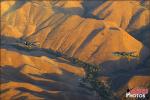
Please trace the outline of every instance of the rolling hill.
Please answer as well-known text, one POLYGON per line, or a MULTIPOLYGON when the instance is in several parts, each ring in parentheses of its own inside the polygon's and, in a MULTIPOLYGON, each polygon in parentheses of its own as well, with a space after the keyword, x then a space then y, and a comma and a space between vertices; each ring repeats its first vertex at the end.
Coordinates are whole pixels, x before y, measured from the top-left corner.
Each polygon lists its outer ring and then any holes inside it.
MULTIPOLYGON (((150 82, 149 77, 149 55, 150 57, 149 48, 149 33, 150 35, 149 26, 150 22, 149 17, 150 13, 148 6, 148 1, 143 2, 130 0, 128 1, 98 1, 100 0, 89 1, 85 0, 73 1, 65 0, 67 1, 48 1, 23 0, 19 1, 1 1, 1 64, 0 68, 2 72, 1 77, 2 81, 1 86, 1 97, 5 100, 15 99, 40 100, 84 100, 82 99, 91 100, 96 100, 97 98, 94 92, 78 86, 80 79, 85 76, 85 70, 80 66, 71 63, 69 60, 62 57, 58 57, 46 51, 50 51, 59 52, 70 57, 78 59, 85 62, 101 66, 101 71, 98 76, 101 79, 106 76, 107 82, 111 84, 111 89, 116 93, 123 91, 127 88, 132 88, 140 86, 142 87, 146 86, 150 82), (19 38, 25 38, 31 42, 38 41, 40 45, 39 49, 29 50, 24 50, 24 48, 19 48, 13 45, 19 38), (135 55, 139 55, 139 58, 131 59, 130 61, 126 58, 119 57, 113 55, 113 52, 135 52, 135 55), (116 83, 117 79, 121 82, 116 83)), ((124 94, 118 94, 121 96, 124 94)))

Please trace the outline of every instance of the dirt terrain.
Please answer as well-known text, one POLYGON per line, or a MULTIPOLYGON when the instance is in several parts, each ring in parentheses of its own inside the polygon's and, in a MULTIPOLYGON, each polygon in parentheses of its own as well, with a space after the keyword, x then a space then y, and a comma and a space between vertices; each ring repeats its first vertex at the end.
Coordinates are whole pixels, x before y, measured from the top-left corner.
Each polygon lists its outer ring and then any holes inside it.
POLYGON ((0 98, 3 100, 85 100, 98 100, 98 98, 94 91, 90 91, 87 89, 79 86, 79 80, 85 77, 86 72, 82 66, 78 66, 78 64, 74 64, 64 57, 58 56, 49 51, 59 52, 69 57, 76 58, 87 63, 99 65, 101 70, 98 77, 100 81, 105 81, 110 84, 110 86, 113 92, 119 99, 125 96, 126 89, 139 87, 148 88, 150 85, 150 43, 150 16, 149 1, 135 1, 131 0, 121 1, 110 0, 112 1, 100 0, 76 0, 78 1, 70 0, 59 1, 57 0, 44 0, 40 1, 36 0, 27 0, 9 1, 4 0, 0 1, 1 7, 1 44, 0 53, 1 57, 0 68, 1 72, 0 76, 1 80, 0 87, 1 91, 0 98), (31 42, 37 41, 39 44, 38 48, 30 50, 14 45, 19 38, 25 38, 31 42), (134 59, 128 60, 128 59, 112 55, 112 53, 117 51, 124 52, 135 52, 135 55, 139 55, 139 57, 134 59))

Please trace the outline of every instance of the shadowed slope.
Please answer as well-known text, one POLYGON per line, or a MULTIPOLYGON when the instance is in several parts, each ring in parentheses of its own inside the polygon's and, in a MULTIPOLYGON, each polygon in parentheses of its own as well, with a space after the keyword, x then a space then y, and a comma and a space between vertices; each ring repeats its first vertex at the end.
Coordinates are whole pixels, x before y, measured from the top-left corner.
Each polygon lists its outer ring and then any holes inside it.
POLYGON ((15 11, 21 7, 27 2, 29 1, 27 0, 23 0, 19 1, 16 1, 15 4, 14 4, 1 16, 6 16, 6 15, 15 11))
POLYGON ((150 58, 149 50, 147 47, 149 43, 149 30, 148 26, 149 20, 149 10, 143 6, 142 7, 138 1, 124 1, 88 0, 66 1, 46 0, 40 1, 30 0, 30 2, 26 1, 5 1, 1 2, 2 10, 1 21, 1 66, 0 70, 2 70, 1 79, 1 94, 0 98, 4 98, 8 100, 14 99, 41 100, 96 100, 97 98, 95 93, 93 92, 78 86, 80 78, 86 76, 81 63, 79 67, 78 61, 82 61, 93 64, 99 64, 101 67, 101 73, 99 73, 99 78, 107 81, 111 84, 111 88, 115 90, 118 95, 124 96, 127 88, 137 87, 139 86, 145 88, 147 83, 149 83, 149 71, 150 58), (20 37, 24 37, 29 41, 37 41, 40 43, 40 47, 35 49, 29 50, 14 44, 20 37), (140 57, 128 61, 127 58, 123 58, 112 55, 113 52, 135 52, 135 55, 139 55, 140 57))
POLYGON ((102 4, 102 5, 97 7, 95 10, 91 11, 91 13, 97 17, 97 18, 107 20, 114 22, 119 26, 124 29, 129 30, 135 30, 140 28, 148 24, 149 24, 150 20, 149 22, 149 17, 150 11, 146 8, 142 7, 138 1, 108 1, 102 4))

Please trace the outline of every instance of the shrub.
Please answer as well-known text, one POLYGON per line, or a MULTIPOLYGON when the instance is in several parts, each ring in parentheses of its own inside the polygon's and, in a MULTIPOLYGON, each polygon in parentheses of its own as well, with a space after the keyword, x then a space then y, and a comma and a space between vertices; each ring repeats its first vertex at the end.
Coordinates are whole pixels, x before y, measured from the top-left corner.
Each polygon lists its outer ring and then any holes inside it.
POLYGON ((70 57, 57 51, 50 50, 52 54, 58 57, 60 57, 60 56, 67 60, 69 60, 71 63, 76 65, 77 66, 83 67, 86 73, 85 77, 81 79, 80 83, 79 83, 81 87, 85 88, 91 91, 95 91, 99 96, 102 100, 114 100, 114 96, 109 86, 110 85, 107 85, 102 82, 97 80, 98 73, 100 72, 100 66, 96 64, 91 64, 78 59, 79 58, 70 57))

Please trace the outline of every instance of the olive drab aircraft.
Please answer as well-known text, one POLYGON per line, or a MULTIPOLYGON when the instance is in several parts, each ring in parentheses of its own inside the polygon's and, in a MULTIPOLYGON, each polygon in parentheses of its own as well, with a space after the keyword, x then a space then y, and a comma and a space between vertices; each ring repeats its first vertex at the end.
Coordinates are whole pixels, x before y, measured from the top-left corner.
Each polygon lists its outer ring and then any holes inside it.
POLYGON ((132 58, 133 59, 139 58, 139 55, 136 55, 135 52, 113 52, 112 55, 117 56, 123 58, 127 58, 129 62, 132 58))
POLYGON ((24 38, 21 38, 16 41, 16 45, 27 49, 31 49, 38 48, 39 47, 39 43, 34 41, 35 42, 30 42, 30 41, 24 38))

